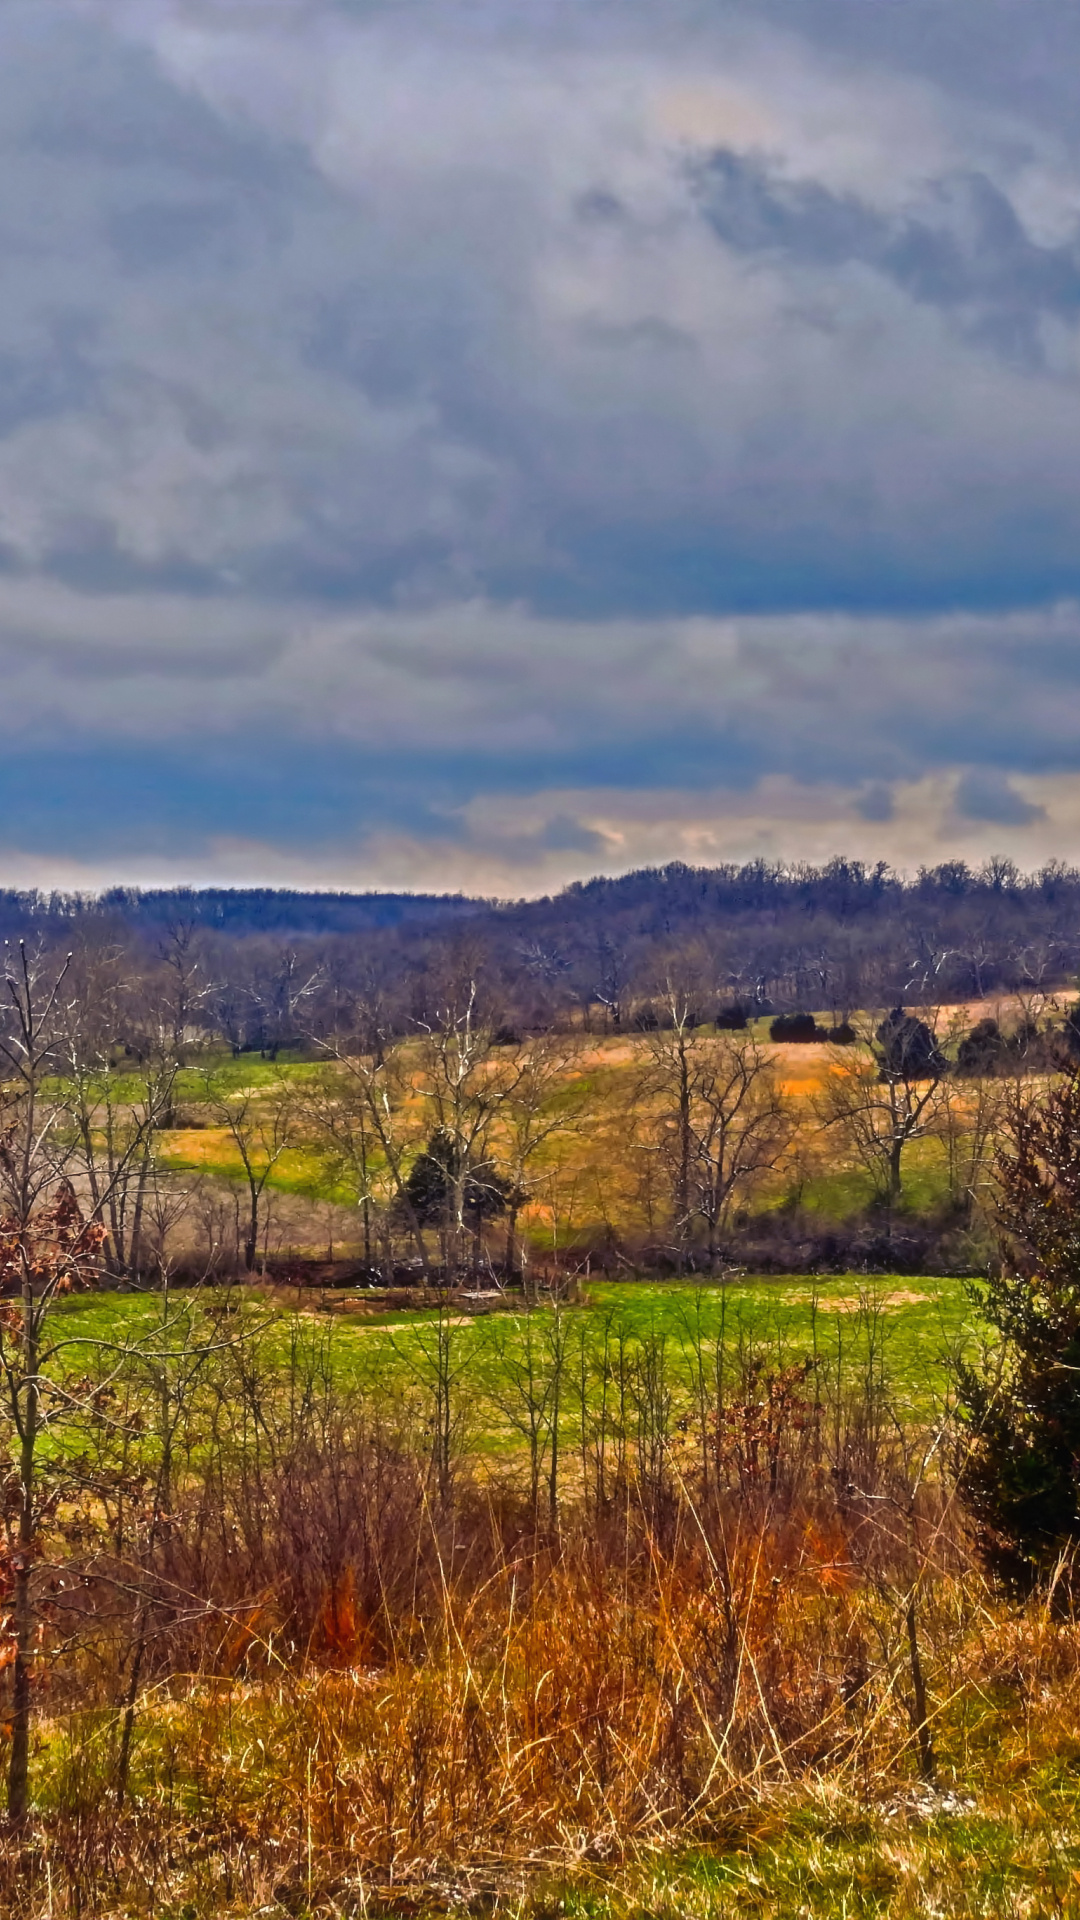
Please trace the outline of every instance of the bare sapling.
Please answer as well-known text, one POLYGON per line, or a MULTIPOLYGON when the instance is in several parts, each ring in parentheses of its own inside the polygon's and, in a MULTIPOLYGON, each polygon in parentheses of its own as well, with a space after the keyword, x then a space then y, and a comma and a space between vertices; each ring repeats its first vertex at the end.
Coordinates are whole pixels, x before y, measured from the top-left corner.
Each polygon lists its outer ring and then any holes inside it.
POLYGON ((212 1068, 202 1076, 202 1096, 209 1112, 228 1135, 241 1165, 246 1204, 242 1233, 243 1266, 251 1274, 258 1264, 261 1237, 264 1229, 268 1182, 295 1137, 295 1102, 291 1083, 281 1074, 271 1086, 236 1087, 234 1077, 212 1068))
POLYGON ((911 1149, 919 1140, 940 1134, 950 1063, 938 1036, 938 1012, 922 1005, 916 1013, 898 1005, 887 1011, 870 1015, 857 1024, 858 1045, 835 1047, 831 1073, 815 1105, 818 1122, 838 1136, 851 1159, 867 1173, 878 1198, 892 1210, 903 1200, 905 1170, 911 1149))
POLYGON ((722 1232, 734 1206, 748 1204, 787 1154, 796 1126, 770 1054, 747 1033, 711 1033, 697 1021, 695 995, 667 982, 662 999, 664 1026, 647 1039, 648 1060, 639 1092, 639 1111, 648 1128, 647 1146, 667 1176, 673 1251, 679 1272, 702 1263, 710 1274, 718 1269, 722 1232))
POLYGON ((41 1444, 49 1427, 69 1410, 50 1377, 50 1321, 59 1297, 98 1272, 105 1231, 98 1220, 86 1220, 68 1174, 68 1152, 60 1140, 61 1109, 48 1090, 48 1077, 56 1068, 69 963, 50 969, 22 945, 8 960, 0 1039, 0 1059, 5 1082, 0 1096, 0 1291, 7 1298, 0 1313, 0 1382, 4 1414, 14 1448, 14 1521, 7 1520, 7 1547, 12 1573, 11 1646, 12 1684, 11 1745, 8 1771, 8 1818, 17 1826, 27 1818, 33 1671, 38 1622, 33 1583, 45 1506, 40 1465, 41 1444))

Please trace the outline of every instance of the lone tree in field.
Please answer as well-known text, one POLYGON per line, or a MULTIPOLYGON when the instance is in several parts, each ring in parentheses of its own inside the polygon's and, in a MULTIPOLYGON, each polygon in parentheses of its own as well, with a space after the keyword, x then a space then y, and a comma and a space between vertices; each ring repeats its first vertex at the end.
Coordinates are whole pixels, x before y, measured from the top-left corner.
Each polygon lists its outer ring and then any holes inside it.
POLYGON ((913 1143, 940 1131, 944 1101, 943 1085, 949 1066, 929 1023, 897 1007, 859 1033, 861 1048, 837 1049, 833 1070, 816 1105, 821 1126, 836 1129, 852 1158, 867 1171, 880 1200, 892 1208, 902 1202, 904 1166, 913 1143))
POLYGON ((997 1151, 1002 1269, 980 1287, 980 1308, 999 1336, 996 1351, 984 1366, 959 1365, 959 1400, 966 1441, 959 1486, 975 1521, 981 1552, 992 1571, 1015 1591, 1028 1590, 1053 1573, 1061 1558, 1080 1546, 1080 1068, 1074 1067, 1047 1090, 1016 1108, 1008 1142, 997 1151))
POLYGON ((438 1127, 414 1162, 406 1184, 406 1192, 413 1216, 423 1225, 437 1227, 448 1248, 460 1218, 473 1237, 473 1266, 479 1266, 479 1245, 484 1223, 505 1213, 508 1203, 509 1187, 490 1159, 465 1160, 454 1136, 438 1127))
POLYGON ((770 1058, 749 1033, 735 1032, 708 1035, 695 1024, 690 995, 669 983, 664 994, 665 1025, 646 1042, 648 1059, 641 1095, 654 1109, 656 1152, 670 1192, 673 1243, 680 1270, 699 1253, 710 1273, 717 1269, 723 1227, 734 1204, 747 1202, 782 1159, 794 1135, 793 1117, 770 1058), (704 1248, 694 1244, 703 1232, 704 1248))
POLYGON ((242 1241, 244 1268, 251 1273, 258 1263, 260 1237, 266 1221, 266 1188, 279 1162, 294 1141, 294 1101, 291 1085, 281 1076, 269 1087, 237 1087, 228 1074, 212 1070, 203 1075, 203 1100, 215 1123, 227 1131, 240 1162, 246 1189, 242 1241))

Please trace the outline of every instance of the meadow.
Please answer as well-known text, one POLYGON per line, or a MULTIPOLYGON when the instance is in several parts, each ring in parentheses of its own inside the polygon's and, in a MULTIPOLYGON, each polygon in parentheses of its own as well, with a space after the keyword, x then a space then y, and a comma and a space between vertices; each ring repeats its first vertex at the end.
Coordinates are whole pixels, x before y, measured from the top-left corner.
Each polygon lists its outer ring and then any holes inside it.
MULTIPOLYGON (((393 1393, 424 1373, 438 1337, 453 1345, 459 1389, 470 1398, 469 1437, 491 1455, 513 1450, 514 1430, 499 1418, 491 1394, 499 1392, 499 1372, 519 1367, 537 1336, 548 1336, 556 1316, 567 1348, 590 1359, 594 1392, 599 1354, 660 1354, 678 1417, 689 1402, 703 1353, 727 1355, 732 1368, 758 1358, 777 1372, 808 1359, 839 1380, 877 1368, 897 1402, 930 1417, 947 1402, 956 1356, 986 1339, 975 1299, 965 1282, 954 1278, 848 1274, 807 1278, 737 1275, 724 1282, 593 1281, 576 1285, 567 1304, 546 1294, 532 1308, 515 1295, 487 1295, 482 1304, 448 1294, 444 1306, 385 1306, 378 1288, 313 1290, 262 1285, 200 1289, 196 1297, 209 1315, 231 1310, 262 1331, 269 1351, 290 1365, 297 1329, 322 1343, 325 1373, 338 1387, 393 1393)), ((104 1291, 68 1296, 56 1309, 58 1336, 70 1344, 69 1366, 84 1370, 97 1342, 118 1352, 144 1338, 160 1319, 155 1296, 104 1291)))

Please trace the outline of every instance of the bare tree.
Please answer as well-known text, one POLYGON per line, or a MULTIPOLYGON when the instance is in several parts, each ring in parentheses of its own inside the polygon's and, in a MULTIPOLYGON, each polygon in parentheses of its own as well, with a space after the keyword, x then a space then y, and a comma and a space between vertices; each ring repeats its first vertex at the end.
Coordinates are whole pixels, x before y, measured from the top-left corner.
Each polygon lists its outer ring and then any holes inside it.
POLYGON ((734 1204, 747 1201, 786 1156, 795 1132, 795 1118, 779 1084, 773 1061, 752 1037, 735 1034, 704 1046, 694 1085, 695 1144, 692 1165, 692 1198, 696 1215, 704 1223, 708 1271, 716 1271, 720 1233, 734 1204))
POLYGON ((542 1183, 550 1189, 546 1162, 548 1151, 559 1137, 575 1133, 582 1124, 588 1105, 588 1088, 576 1071, 580 1048, 574 1037, 541 1036, 525 1041, 518 1050, 508 1085, 504 1088, 497 1118, 497 1150, 505 1175, 505 1235, 504 1268, 508 1278, 516 1271, 519 1253, 517 1228, 519 1215, 542 1183))
POLYGON ((157 1128, 171 1120, 178 1061, 169 1036, 163 1045, 160 1031, 134 1030, 132 1013, 139 1010, 141 984, 131 979, 127 955, 121 950, 78 952, 70 971, 55 1053, 64 1072, 56 1095, 67 1116, 63 1127, 71 1149, 72 1175, 86 1192, 92 1212, 108 1229, 102 1260, 113 1278, 138 1276, 142 1258, 142 1228, 148 1194, 154 1177, 154 1147, 157 1128), (127 1032, 137 1044, 121 1046, 118 1037, 127 1032))
POLYGON ((944 1149, 951 1199, 971 1220, 987 1187, 995 1150, 1009 1103, 1009 1093, 1000 1076, 979 1076, 963 1082, 945 1078, 939 1090, 937 1132, 944 1149))
POLYGON ((484 1015, 475 975, 456 983, 423 1031, 417 1053, 417 1085, 428 1113, 432 1141, 439 1141, 442 1172, 440 1206, 444 1268, 450 1272, 461 1272, 471 1260, 476 1265, 483 1214, 502 1212, 505 1197, 494 1167, 491 1139, 495 1115, 522 1079, 518 1054, 507 1064, 495 1055, 493 1022, 484 1015))
POLYGON ((681 1267, 684 1263, 692 1231, 691 1173, 695 1142, 694 1119, 694 1089, 700 1044, 687 991, 668 983, 664 997, 671 1024, 650 1036, 647 1046, 648 1067, 644 1091, 646 1100, 652 1095, 659 1105, 660 1131, 656 1146, 669 1177, 673 1229, 681 1267))
POLYGON ((722 1227, 735 1202, 746 1200, 783 1158, 794 1134, 794 1118, 781 1089, 772 1056, 745 1032, 714 1034, 694 1025, 692 998, 685 992, 669 985, 665 992, 666 1027, 649 1037, 643 1103, 652 1108, 651 1146, 668 1173, 672 1227, 680 1264, 685 1263, 699 1228, 704 1229, 706 1259, 710 1270, 716 1269, 722 1227))
POLYGON ((850 1153, 868 1173, 879 1196, 893 1206, 902 1199, 904 1162, 914 1142, 940 1133, 944 1103, 944 1082, 950 1066, 936 1035, 937 1016, 923 1007, 923 1018, 899 1006, 881 1015, 872 1015, 859 1024, 859 1047, 836 1048, 828 1081, 815 1107, 821 1124, 840 1133, 850 1153))
POLYGON ((370 1267, 374 1251, 373 1220, 380 1196, 380 1174, 385 1171, 385 1161, 379 1153, 379 1139, 370 1107, 376 1090, 370 1073, 354 1061, 352 1065, 340 1059, 301 1085, 297 1095, 297 1117, 321 1154, 325 1173, 335 1190, 347 1189, 361 1216, 363 1259, 370 1267))
POLYGON ((373 1209, 382 1193, 388 1203, 404 1222, 425 1278, 430 1278, 430 1260, 422 1223, 411 1195, 409 1174, 423 1138, 423 1114, 413 1096, 411 1058, 405 1045, 387 1038, 379 1025, 359 1019, 356 1033, 320 1043, 336 1071, 304 1103, 309 1126, 354 1184, 369 1234, 373 1209))
POLYGON ((597 977, 592 996, 604 1008, 605 1018, 616 1031, 622 1029, 628 973, 627 954, 622 944, 614 941, 605 933, 600 933, 597 944, 597 977))
POLYGON ((276 944, 264 953, 255 954, 249 992, 258 1014, 260 1048, 274 1061, 282 1048, 296 1039, 301 1024, 300 1011, 312 998, 323 980, 323 968, 320 961, 311 959, 292 945, 276 944))
POLYGON ((328 1058, 327 1070, 309 1083, 300 1100, 305 1123, 327 1157, 327 1165, 351 1188, 362 1213, 366 1259, 371 1257, 374 1220, 396 1216, 409 1233, 427 1279, 431 1270, 425 1229, 439 1231, 442 1270, 451 1276, 479 1263, 484 1222, 505 1219, 504 1266, 512 1271, 517 1259, 519 1214, 532 1193, 548 1143, 577 1124, 583 1098, 570 1077, 578 1049, 574 1038, 514 1040, 506 1044, 491 1010, 483 1007, 475 974, 450 984, 441 1003, 410 1040, 391 1038, 368 1008, 354 1008, 354 1034, 320 1042, 328 1058))
POLYGON ((104 1230, 84 1218, 67 1172, 67 1153, 59 1136, 59 1105, 49 1092, 49 1079, 56 1071, 69 961, 52 970, 20 944, 17 955, 9 955, 5 981, 6 1001, 0 1021, 0 1067, 4 1082, 0 1102, 0 1290, 15 1297, 0 1313, 0 1387, 15 1458, 12 1479, 14 1519, 6 1522, 12 1585, 12 1706, 8 1790, 8 1818, 19 1824, 27 1813, 33 1660, 38 1620, 32 1583, 44 1510, 40 1465, 40 1445, 51 1420, 65 1405, 48 1371, 54 1355, 48 1336, 50 1314, 58 1296, 96 1270, 104 1230))
POLYGON ((212 1117, 228 1132, 240 1160, 246 1189, 246 1217, 242 1235, 243 1263, 249 1273, 255 1269, 265 1213, 265 1195, 268 1182, 293 1139, 295 1102, 289 1082, 280 1077, 269 1087, 236 1086, 232 1078, 219 1069, 206 1072, 202 1078, 203 1099, 212 1117))
POLYGON ((213 989, 207 973, 198 924, 193 916, 177 916, 166 923, 157 940, 156 949, 160 967, 159 1003, 163 1033, 173 1060, 183 1065, 191 1026, 196 1012, 206 1006, 213 989))

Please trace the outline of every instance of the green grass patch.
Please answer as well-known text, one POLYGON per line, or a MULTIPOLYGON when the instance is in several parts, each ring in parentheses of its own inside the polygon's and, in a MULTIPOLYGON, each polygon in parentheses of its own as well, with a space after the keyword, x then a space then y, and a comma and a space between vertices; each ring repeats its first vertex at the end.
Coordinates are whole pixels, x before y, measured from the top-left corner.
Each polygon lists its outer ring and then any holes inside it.
POLYGON ((1075 1814, 1066 1828, 1029 1805, 999 1809, 974 1817, 946 1810, 924 1814, 901 1798, 894 1807, 812 1812, 770 1822, 772 1829, 708 1848, 678 1851, 607 1874, 595 1868, 539 1887, 514 1911, 524 1920, 729 1920, 756 1913, 776 1920, 909 1920, 928 1914, 959 1920, 1039 1920, 1080 1913, 1080 1827, 1075 1814))
MULTIPOLYGON (((680 1283, 600 1282, 590 1286, 587 1303, 562 1310, 571 1374, 598 1393, 602 1370, 635 1365, 647 1349, 663 1366, 676 1409, 690 1406, 695 1368, 719 1352, 733 1382, 742 1364, 755 1356, 777 1371, 809 1355, 832 1381, 857 1387, 870 1367, 887 1384, 899 1410, 928 1418, 948 1395, 951 1354, 980 1335, 979 1323, 959 1280, 848 1275, 818 1279, 744 1277, 723 1286, 680 1283)), ((197 1298, 201 1309, 237 1308, 236 1329, 255 1330, 266 1354, 285 1371, 298 1364, 299 1342, 320 1347, 320 1365, 341 1385, 378 1394, 422 1391, 433 1372, 439 1318, 438 1309, 321 1312, 314 1294, 300 1315, 268 1301, 255 1288, 207 1289, 197 1298)), ((507 1373, 533 1363, 540 1372, 550 1363, 551 1308, 468 1316, 453 1301, 447 1311, 455 1389, 466 1411, 471 1443, 482 1453, 517 1447, 514 1428, 498 1406, 507 1373)), ((56 1309, 55 1336, 67 1342, 65 1361, 74 1373, 90 1364, 94 1349, 157 1338, 161 1307, 156 1296, 96 1292, 67 1298, 56 1309)), ((568 1390, 565 1412, 568 1435, 577 1416, 568 1390)), ((173 1295, 176 1311, 193 1296, 173 1295)))

